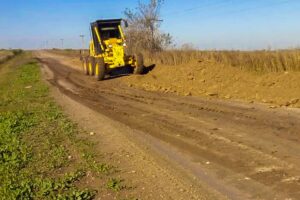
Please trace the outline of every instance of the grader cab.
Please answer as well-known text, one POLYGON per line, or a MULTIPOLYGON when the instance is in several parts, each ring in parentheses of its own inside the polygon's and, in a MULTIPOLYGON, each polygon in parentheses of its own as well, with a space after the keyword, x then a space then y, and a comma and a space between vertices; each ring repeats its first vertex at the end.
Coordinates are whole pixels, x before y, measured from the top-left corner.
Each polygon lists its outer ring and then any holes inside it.
POLYGON ((142 54, 126 55, 125 50, 126 46, 126 42, 124 33, 122 29, 122 22, 124 21, 125 26, 127 27, 127 22, 121 19, 109 19, 107 20, 98 20, 92 23, 91 24, 91 35, 92 37, 89 46, 89 55, 81 57, 84 73, 87 75, 95 76, 99 80, 103 80, 106 74, 110 72, 111 70, 119 67, 130 66, 134 68, 134 74, 142 74, 144 66, 142 54))

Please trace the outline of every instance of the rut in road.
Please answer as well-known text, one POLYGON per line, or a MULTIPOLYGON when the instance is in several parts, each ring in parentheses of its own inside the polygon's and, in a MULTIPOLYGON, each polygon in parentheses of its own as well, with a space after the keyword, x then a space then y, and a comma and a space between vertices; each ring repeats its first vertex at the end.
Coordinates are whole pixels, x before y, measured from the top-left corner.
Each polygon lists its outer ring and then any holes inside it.
POLYGON ((134 129, 140 130, 172 145, 185 155, 191 158, 194 163, 207 164, 206 168, 227 184, 233 186, 239 190, 249 194, 254 198, 264 198, 289 197, 300 198, 300 135, 300 118, 296 112, 280 109, 273 110, 254 105, 203 99, 195 97, 180 97, 174 95, 143 91, 128 87, 121 80, 115 79, 98 82, 91 77, 85 76, 79 72, 64 65, 53 59, 41 59, 54 73, 54 78, 49 81, 67 95, 79 102, 122 123, 134 129))

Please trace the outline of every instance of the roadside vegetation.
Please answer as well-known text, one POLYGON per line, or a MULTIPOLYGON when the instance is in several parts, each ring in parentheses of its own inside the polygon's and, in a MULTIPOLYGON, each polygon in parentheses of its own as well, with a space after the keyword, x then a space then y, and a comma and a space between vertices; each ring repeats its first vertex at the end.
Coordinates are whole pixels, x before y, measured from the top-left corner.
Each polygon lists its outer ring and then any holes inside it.
POLYGON ((12 50, 6 50, 2 49, 4 50, 0 50, 0 64, 5 62, 9 60, 15 56, 20 54, 21 52, 22 54, 22 50, 18 49, 12 50))
POLYGON ((101 161, 101 157, 93 152, 93 148, 94 144, 88 140, 83 140, 79 134, 83 132, 63 114, 61 110, 50 96, 48 86, 41 80, 39 67, 35 60, 31 58, 30 53, 25 52, 0 66, 0 138, 0 199, 86 199, 84 200, 93 199, 100 192, 95 189, 102 188, 101 192, 118 192, 124 188, 119 180, 114 178, 116 168, 101 161))
POLYGON ((295 71, 300 71, 300 50, 294 49, 284 50, 273 51, 269 50, 253 51, 209 51, 187 50, 171 50, 149 53, 145 52, 145 56, 148 63, 151 63, 167 65, 178 65, 187 64, 195 62, 199 62, 208 61, 213 62, 217 64, 221 64, 229 67, 233 67, 252 72, 263 73, 272 72, 295 71))
POLYGON ((126 42, 128 46, 128 51, 130 54, 140 52, 159 52, 164 50, 173 45, 173 41, 172 36, 168 33, 161 31, 160 27, 162 22, 161 15, 161 8, 165 0, 150 0, 147 2, 143 2, 139 1, 137 7, 134 9, 127 8, 124 12, 124 17, 130 26, 125 30, 126 34, 126 42))

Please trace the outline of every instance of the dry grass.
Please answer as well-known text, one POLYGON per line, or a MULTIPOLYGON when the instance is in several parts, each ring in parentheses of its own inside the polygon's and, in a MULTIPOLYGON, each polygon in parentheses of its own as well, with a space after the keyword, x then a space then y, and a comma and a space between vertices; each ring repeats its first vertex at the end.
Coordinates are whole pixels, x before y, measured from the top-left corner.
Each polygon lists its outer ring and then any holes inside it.
MULTIPOLYGON (((53 50, 49 50, 52 52, 60 55, 69 56, 80 56, 80 50, 78 49, 51 49, 53 50)), ((88 51, 89 50, 85 49, 85 52, 88 53, 88 51)))
POLYGON ((10 51, 6 50, 0 50, 0 61, 4 59, 8 56, 10 56, 14 54, 10 51))
POLYGON ((238 68, 249 71, 262 73, 267 72, 295 71, 300 71, 300 50, 263 51, 207 51, 185 50, 169 50, 171 51, 166 51, 152 54, 144 53, 146 62, 151 63, 169 65, 180 65, 189 63, 194 62, 210 61, 223 64, 227 66, 237 67, 238 68))
POLYGON ((21 52, 22 54, 22 50, 18 49, 13 49, 15 50, 0 50, 0 64, 1 64, 7 61, 15 56, 20 54, 21 52))

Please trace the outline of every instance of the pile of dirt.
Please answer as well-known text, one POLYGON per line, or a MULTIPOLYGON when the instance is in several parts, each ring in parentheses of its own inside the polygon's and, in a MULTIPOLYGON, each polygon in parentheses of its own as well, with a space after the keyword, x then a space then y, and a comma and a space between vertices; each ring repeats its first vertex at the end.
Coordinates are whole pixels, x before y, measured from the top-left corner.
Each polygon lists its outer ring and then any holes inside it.
POLYGON ((166 93, 174 93, 180 95, 191 96, 203 96, 213 98, 217 98, 241 100, 245 100, 249 102, 257 102, 268 103, 274 105, 283 106, 300 107, 300 72, 287 72, 259 74, 249 72, 236 68, 219 64, 209 61, 204 61, 199 63, 197 62, 184 65, 172 66, 159 65, 146 75, 142 76, 128 76, 123 79, 129 86, 141 88, 150 91, 160 91, 166 93))

